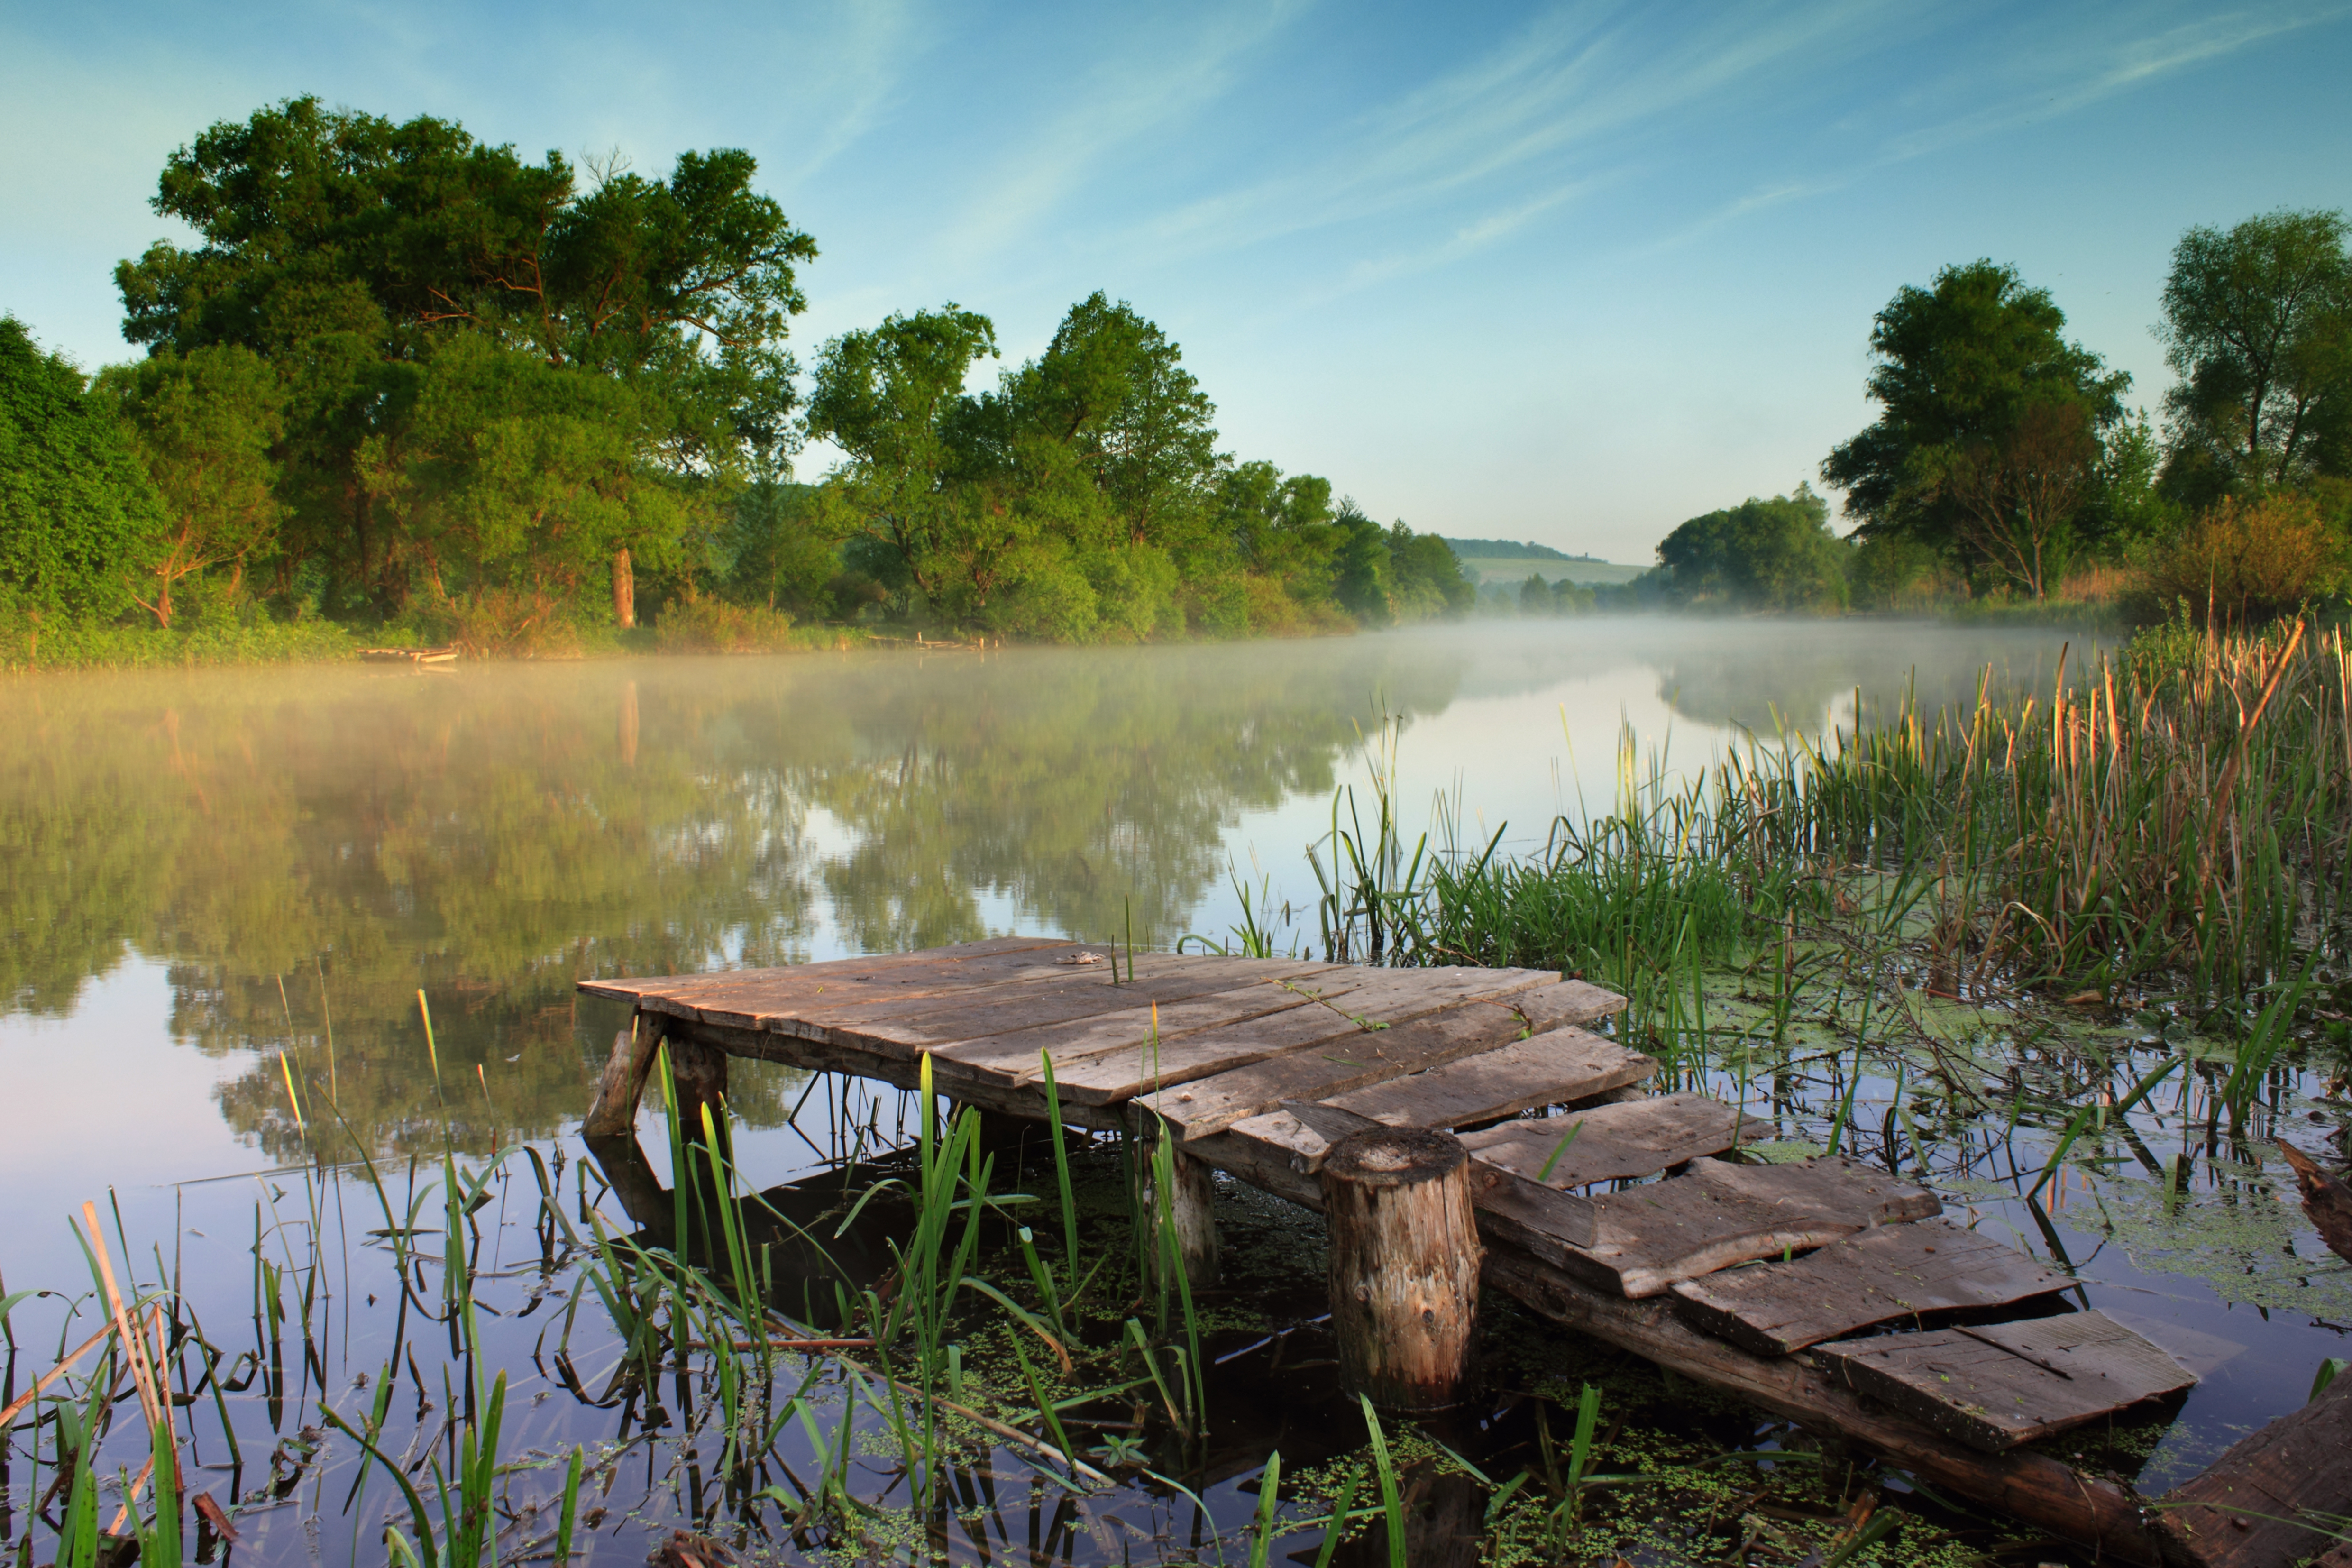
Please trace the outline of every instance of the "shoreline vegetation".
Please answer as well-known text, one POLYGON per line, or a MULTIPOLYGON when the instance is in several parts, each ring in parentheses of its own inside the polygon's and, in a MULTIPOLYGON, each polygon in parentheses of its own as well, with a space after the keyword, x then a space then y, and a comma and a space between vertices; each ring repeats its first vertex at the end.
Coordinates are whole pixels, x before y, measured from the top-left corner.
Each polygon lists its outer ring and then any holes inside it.
POLYGON ((1073 304, 1038 355, 1006 361, 992 318, 955 303, 898 312, 817 345, 804 366, 789 340, 817 242, 793 226, 741 150, 684 152, 664 177, 522 156, 429 116, 401 123, 300 97, 210 127, 167 158, 151 205, 194 232, 117 266, 125 340, 146 356, 85 374, 0 308, 0 662, 14 668, 253 662, 329 657, 350 646, 454 646, 468 658, 559 658, 616 647, 709 650, 835 647, 867 637, 1108 646, 1342 633, 1450 617, 1669 609, 1732 614, 1923 613, 2112 627, 2189 616, 2242 626, 2340 605, 2352 581, 2352 261, 2341 213, 2283 211, 2181 237, 2156 329, 2178 375, 2157 420, 2127 404, 2131 378, 2074 340, 2053 295, 1989 258, 1897 289, 1870 331, 1872 423, 1819 465, 1851 532, 1808 483, 1688 519, 1665 535, 1650 569, 1377 521, 1329 479, 1224 450, 1213 403, 1163 327, 1103 290, 1073 304), (834 460, 805 480, 793 463, 814 443, 834 460))

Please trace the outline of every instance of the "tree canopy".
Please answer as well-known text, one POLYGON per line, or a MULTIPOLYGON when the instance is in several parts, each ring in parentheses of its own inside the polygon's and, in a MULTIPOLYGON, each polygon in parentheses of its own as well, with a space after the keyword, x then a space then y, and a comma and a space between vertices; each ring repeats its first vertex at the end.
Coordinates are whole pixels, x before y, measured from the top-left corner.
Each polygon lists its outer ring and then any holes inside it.
POLYGON ((2352 474, 2352 256, 2347 256, 2347 223, 2340 213, 2282 211, 2245 220, 2227 231, 2201 226, 2188 230, 2174 251, 2158 332, 2180 382, 2166 397, 2172 438, 2170 459, 2175 487, 2200 501, 2230 492, 2294 486, 2319 474, 2352 474))
POLYGON ((752 189, 755 162, 740 150, 684 153, 662 180, 608 166, 584 185, 559 153, 527 163, 512 147, 480 144, 457 124, 424 115, 402 123, 299 98, 210 129, 168 159, 152 205, 198 231, 194 249, 162 242, 117 269, 128 337, 163 359, 234 347, 265 359, 282 383, 285 524, 245 553, 267 555, 281 591, 307 568, 323 575, 327 603, 395 611, 420 589, 451 604, 527 603, 542 615, 624 547, 657 563, 676 557, 698 524, 715 529, 728 490, 749 468, 791 450, 794 365, 783 344, 790 318, 804 306, 794 271, 816 253, 772 200, 752 189))
POLYGON ((1827 501, 1801 483, 1794 493, 1765 500, 1750 498, 1740 505, 1696 517, 1677 526, 1657 547, 1657 558, 1672 595, 1684 602, 1747 609, 1815 610, 1841 607, 1846 600, 1845 560, 1850 548, 1829 529, 1827 501))
POLYGON ((1875 363, 1866 384, 1882 411, 1873 425, 1833 450, 1821 469, 1827 482, 1843 490, 1862 538, 1895 534, 1928 545, 1979 581, 2006 581, 2037 599, 2044 595, 2063 563, 2076 518, 2095 491, 2105 433, 2121 419, 2128 375, 2106 370, 2099 356, 2063 338, 2064 316, 2046 291, 2026 285, 2013 268, 1980 260, 1943 269, 1927 289, 1906 285, 1878 314, 1870 341, 1875 363))
POLYGON ((40 348, 16 318, 0 315, 0 609, 35 621, 48 616, 105 616, 128 605, 131 577, 151 559, 162 521, 155 495, 132 452, 125 429, 103 397, 94 396, 79 369, 40 348))

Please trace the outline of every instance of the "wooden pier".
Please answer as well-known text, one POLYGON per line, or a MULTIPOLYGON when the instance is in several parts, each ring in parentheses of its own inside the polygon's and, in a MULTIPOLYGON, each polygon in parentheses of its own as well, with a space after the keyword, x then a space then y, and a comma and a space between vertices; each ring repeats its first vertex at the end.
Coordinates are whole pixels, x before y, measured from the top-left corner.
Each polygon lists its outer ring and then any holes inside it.
MULTIPOLYGON (((1460 968, 1394 970, 1290 960, 1136 954, 1047 939, 1008 938, 902 955, 693 976, 581 982, 582 990, 635 1006, 582 1131, 594 1139, 629 1132, 657 1043, 667 1042, 682 1099, 721 1099, 729 1057, 750 1057, 915 1088, 928 1056, 937 1091, 985 1111, 1043 1121, 1049 1057, 1065 1121, 1096 1131, 1129 1127, 1176 1140, 1178 1229, 1196 1279, 1216 1267, 1210 1167, 1319 1211, 1342 1180, 1402 1165, 1360 1157, 1363 1140, 1393 1131, 1439 1135, 1467 1162, 1407 1152, 1435 1174, 1465 1182, 1483 1258, 1475 1275, 1431 1286, 1472 1312, 1480 1282, 1558 1322, 1745 1398, 1820 1434, 1864 1445, 1927 1482, 2126 1562, 2284 1566, 2331 1543, 2293 1524, 2271 1536, 2302 1544, 2291 1557, 2239 1549, 2244 1531, 2168 1528, 2130 1489, 2024 1445, 2184 1391, 2196 1380, 2157 1346, 2095 1310, 2064 1311, 2073 1281, 1998 1242, 1942 1220, 1933 1193, 1850 1158, 1749 1164, 1737 1153, 1759 1131, 1738 1110, 1692 1093, 1647 1093, 1653 1060, 1588 1029, 1623 1006, 1622 998, 1546 971, 1460 968)), ((1419 1234, 1456 1237, 1433 1197, 1419 1234)), ((1428 1259, 1427 1276, 1462 1275, 1458 1258, 1428 1259)), ((1349 1216, 1381 1207, 1348 1199, 1349 1216)))

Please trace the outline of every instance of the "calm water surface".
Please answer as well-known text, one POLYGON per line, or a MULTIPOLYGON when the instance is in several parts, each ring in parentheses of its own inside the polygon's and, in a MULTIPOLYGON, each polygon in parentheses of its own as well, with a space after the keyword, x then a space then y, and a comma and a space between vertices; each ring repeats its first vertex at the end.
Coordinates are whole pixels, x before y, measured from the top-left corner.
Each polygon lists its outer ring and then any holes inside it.
MULTIPOLYGON (((1200 648, 640 660, 411 674, 354 669, 26 679, 0 685, 0 892, 9 902, 0 970, 0 1089, 12 1113, 0 1149, 0 1292, 86 1277, 65 1215, 112 1191, 134 1242, 162 1237, 191 1298, 247 1299, 255 1225, 314 1191, 292 1173, 315 1157, 437 1158, 447 1126, 465 1151, 567 1150, 623 1013, 574 993, 578 977, 781 963, 1034 931, 1170 948, 1189 932, 1223 935, 1239 916, 1236 885, 1265 889, 1285 945, 1314 932, 1307 847, 1328 830, 1334 795, 1388 767, 1406 821, 1532 850, 1557 819, 1612 804, 1628 749, 1636 773, 1686 776, 1759 736, 1818 733, 1914 689, 1927 706, 1970 698, 1988 666, 1998 682, 2046 686, 2058 673, 2062 636, 1858 621, 1825 625, 1588 620, 1200 648), (423 990, 438 1029, 437 1089, 415 1003, 423 990), (289 1066, 311 1097, 307 1128, 289 1103, 289 1066)), ((2128 1168, 2114 1183, 2060 1184, 2053 1228, 2098 1304, 2160 1326, 2208 1377, 2147 1479, 2190 1471, 2231 1435, 2297 1405, 2318 1357, 2343 1352, 2352 1288, 2273 1193, 2243 1281, 2219 1279, 2208 1251, 2173 1262, 2128 1168)), ((786 1114, 807 1086, 789 1072, 738 1066, 745 1172, 765 1183, 820 1168, 786 1114)), ((2040 1252, 2043 1236, 1995 1182, 1947 1198, 2040 1252)), ((339 1285, 345 1379, 378 1354, 349 1276, 339 1285)), ((329 1179, 334 1234, 360 1237, 374 1200, 329 1179)), ((486 1331, 523 1368, 538 1325, 501 1321, 486 1331)), ((579 1420, 556 1401, 543 1441, 573 1442, 579 1420)))

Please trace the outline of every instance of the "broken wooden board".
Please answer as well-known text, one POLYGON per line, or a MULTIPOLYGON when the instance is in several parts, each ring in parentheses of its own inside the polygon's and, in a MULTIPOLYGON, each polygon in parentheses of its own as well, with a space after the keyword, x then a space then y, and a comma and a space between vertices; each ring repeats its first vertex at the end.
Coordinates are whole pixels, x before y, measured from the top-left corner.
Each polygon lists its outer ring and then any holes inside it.
POLYGON ((1876 1226, 1918 1219, 1938 1214, 1941 1203, 1928 1190, 1838 1155, 1784 1164, 1735 1165, 1705 1157, 1692 1162, 1687 1174, 1597 1197, 1597 1239, 1591 1247, 1571 1252, 1561 1267, 1634 1300, 1664 1293, 1676 1283, 1754 1259, 1809 1249, 1876 1226))
POLYGON ((1580 980, 1563 980, 1559 984, 1514 994, 1509 1005, 1527 1020, 1530 1033, 1542 1033, 1562 1026, 1588 1026, 1624 1010, 1628 1004, 1626 997, 1580 980))
MULTIPOLYGON (((1163 1047, 1205 1029, 1230 1027, 1317 1004, 1279 984, 1260 981, 1160 1006, 1148 1005, 1065 1022, 1016 1030, 942 1047, 933 1052, 935 1072, 1010 1085, 1026 1082, 1042 1085, 1042 1056, 1050 1051, 1058 1075, 1070 1065, 1115 1050, 1142 1050, 1156 1037, 1163 1047)), ((1350 980, 1318 976, 1318 987, 1328 994, 1345 995, 1354 988, 1350 980)))
MULTIPOLYGON (((1288 1100, 1320 1100, 1454 1061, 1533 1034, 1561 1027, 1571 1019, 1595 1020, 1614 996, 1575 982, 1513 994, 1496 1002, 1472 1002, 1387 1029, 1345 1037, 1144 1097, 1139 1101, 1180 1128, 1187 1140, 1208 1136, 1244 1120, 1265 1113, 1288 1100), (1552 997, 1551 993, 1570 990, 1569 997, 1552 997)), ((1617 1076, 1603 1088, 1632 1080, 1617 1076)))
POLYGON ((1714 1273, 1674 1286, 1682 1315, 1697 1328, 1759 1354, 1785 1354, 1883 1322, 1957 1310, 2003 1306, 2066 1289, 2074 1283, 2071 1277, 2051 1271, 2001 1241, 1936 1218, 1911 1224, 1880 1226, 1827 1245, 1790 1262, 1762 1262, 1714 1273))
POLYGON ((1096 1104, 1114 1103, 1332 1041, 1357 1040, 1471 1001, 1495 1000, 1556 981, 1555 973, 1536 971, 1430 968, 1349 972, 1351 989, 1341 995, 1336 984, 1301 984, 1298 991, 1329 993, 1313 1007, 1292 1009, 1229 1029, 1204 1030, 1150 1050, 1122 1048, 1071 1062, 1055 1058, 1056 1080, 1064 1096, 1096 1104))
POLYGON ((2095 1561, 2157 1565, 2161 1556, 2138 1498, 2126 1487, 2032 1447, 1993 1456, 1978 1453, 1853 1393, 1816 1365, 1811 1356, 1760 1357, 1701 1333, 1681 1321, 1666 1300, 1631 1300, 1588 1286, 1510 1247, 1488 1246, 1484 1265, 1484 1282, 1552 1321, 1753 1403, 1816 1432, 1834 1433, 1878 1452, 1932 1487, 1958 1495, 2092 1548, 2095 1561))
POLYGON ((1647 1057, 1579 1028, 1566 1027, 1512 1043, 1405 1078, 1344 1093, 1322 1096, 1324 1101, 1390 1126, 1420 1129, 1450 1129, 1513 1115, 1523 1110, 1584 1098, 1643 1081, 1655 1072, 1655 1063, 1647 1057))
POLYGON ((1979 1451, 1997 1453, 2191 1386, 2196 1379, 2158 1347, 2095 1310, 2009 1323, 1885 1336, 1822 1345, 1811 1352, 1816 1361, 1855 1390, 1979 1451))
POLYGON ((1766 1124, 1733 1107, 1695 1093, 1676 1092, 1539 1118, 1517 1120, 1462 1135, 1461 1142, 1481 1160, 1557 1189, 1573 1189, 1600 1182, 1653 1175, 1698 1157, 1723 1153, 1744 1133, 1748 1139, 1766 1135, 1766 1124))
POLYGON ((2209 1469, 2164 1496, 2157 1511, 2158 1528, 2171 1538, 2197 1568, 2275 1568, 2319 1553, 2342 1553, 2347 1549, 2325 1533, 2343 1527, 2321 1521, 2352 1516, 2352 1376, 2338 1374, 2318 1396, 2232 1445, 2209 1469))

